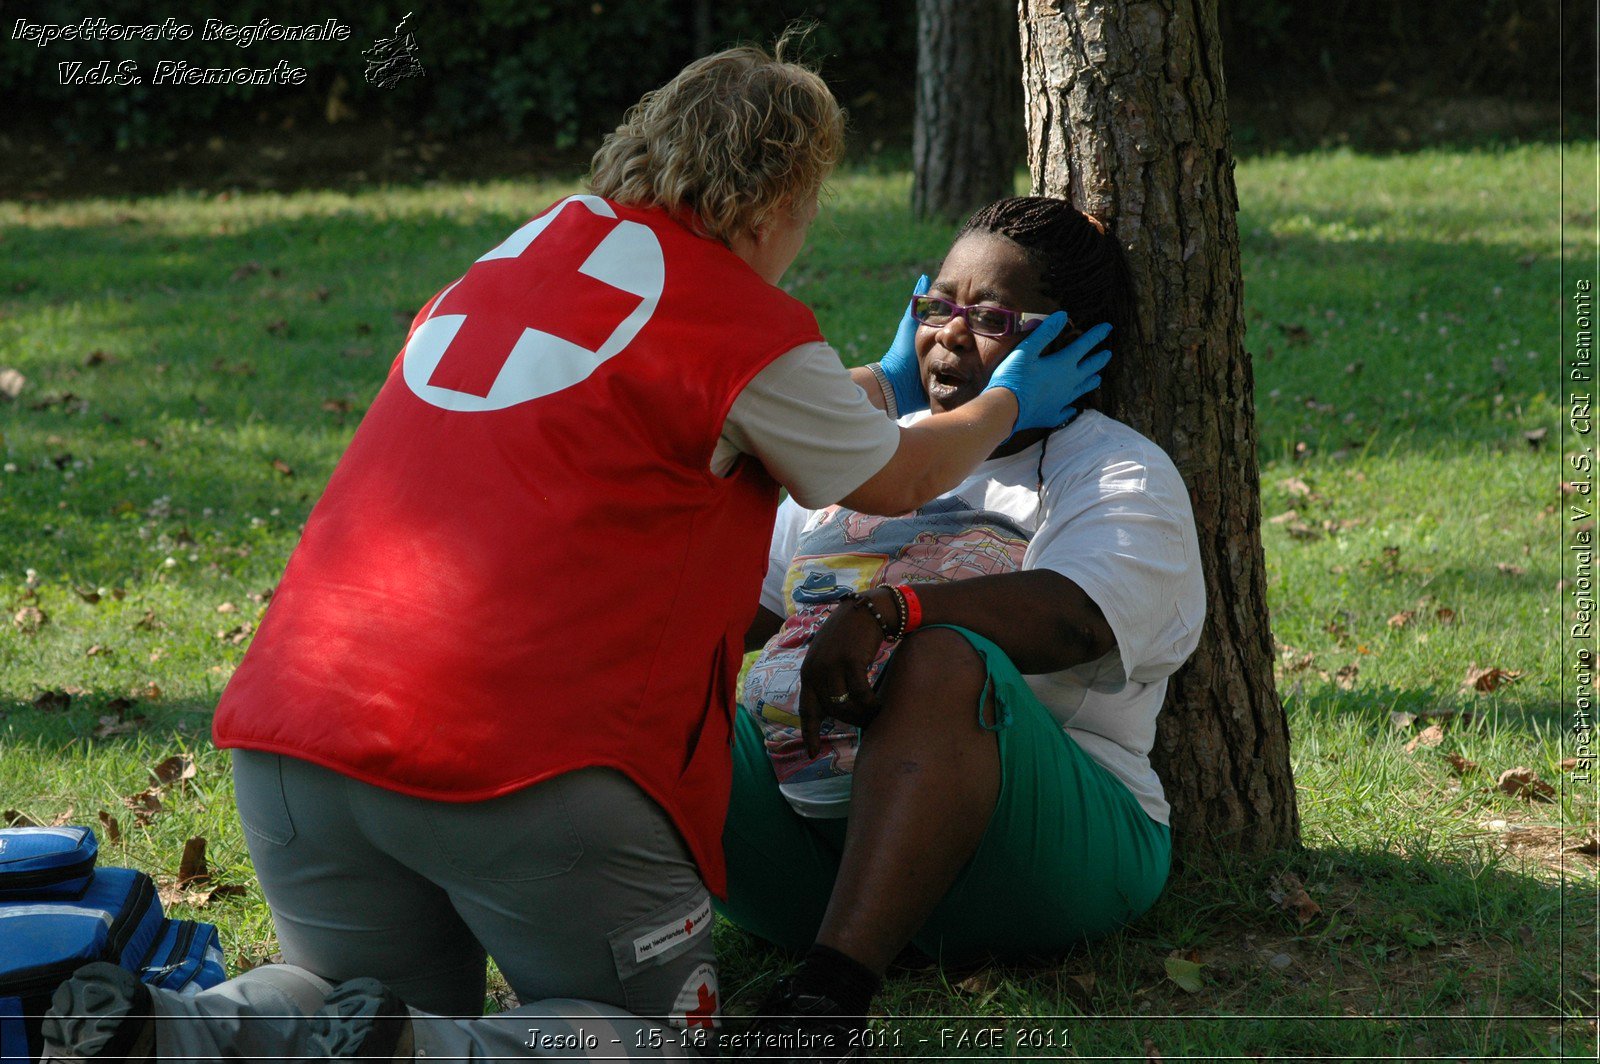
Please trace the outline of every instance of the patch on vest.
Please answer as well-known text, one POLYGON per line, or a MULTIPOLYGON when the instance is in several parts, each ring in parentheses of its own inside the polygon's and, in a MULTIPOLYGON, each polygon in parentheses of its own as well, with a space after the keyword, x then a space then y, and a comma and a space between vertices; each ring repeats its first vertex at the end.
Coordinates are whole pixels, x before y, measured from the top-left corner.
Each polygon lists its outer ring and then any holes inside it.
POLYGON ((712 1030, 719 1025, 719 996, 716 970, 711 964, 702 964, 693 971, 683 985, 676 998, 670 1020, 674 1026, 689 1028, 700 1027, 712 1030))
POLYGON ((684 917, 662 925, 633 939, 635 961, 641 963, 673 946, 710 930, 712 922, 712 911, 710 899, 708 895, 695 910, 684 917))
POLYGON ((443 292, 405 347, 402 371, 407 387, 422 400, 441 409, 465 412, 499 410, 560 391, 581 382, 630 343, 653 315, 664 286, 664 258, 658 238, 646 224, 619 220, 610 204, 596 196, 578 195, 563 200, 477 260, 465 276, 443 292))

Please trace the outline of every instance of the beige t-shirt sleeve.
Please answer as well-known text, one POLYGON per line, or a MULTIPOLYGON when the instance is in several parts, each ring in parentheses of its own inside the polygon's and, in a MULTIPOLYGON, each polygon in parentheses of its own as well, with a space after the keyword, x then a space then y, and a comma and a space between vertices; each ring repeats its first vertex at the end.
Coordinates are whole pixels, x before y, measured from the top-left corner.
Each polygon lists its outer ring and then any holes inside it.
POLYGON ((898 449, 900 427, 869 401, 864 390, 854 383, 832 347, 821 341, 791 349, 758 373, 734 400, 711 460, 711 472, 725 477, 741 454, 755 456, 800 505, 812 510, 838 502, 883 468, 898 449))

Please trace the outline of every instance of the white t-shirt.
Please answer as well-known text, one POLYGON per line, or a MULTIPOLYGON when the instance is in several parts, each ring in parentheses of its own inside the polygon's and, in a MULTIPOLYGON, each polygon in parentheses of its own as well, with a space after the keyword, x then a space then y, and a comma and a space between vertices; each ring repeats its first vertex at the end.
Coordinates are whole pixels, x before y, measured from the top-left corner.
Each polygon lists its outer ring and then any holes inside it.
POLYGON ((710 465, 713 474, 726 476, 742 453, 752 455, 801 503, 811 507, 830 505, 853 491, 886 465, 899 446, 899 427, 869 401, 864 391, 851 379, 834 350, 824 342, 803 344, 779 357, 754 376, 732 403, 710 465))
MULTIPOLYGON (((827 606, 795 601, 794 591, 811 575, 813 588, 832 582, 861 591, 883 582, 939 581, 1018 570, 1051 569, 1074 581, 1099 606, 1116 638, 1117 648, 1100 659, 1058 672, 1025 677, 1034 693, 1086 753, 1125 783, 1152 820, 1169 823, 1169 807, 1148 757, 1168 679, 1196 647, 1206 609, 1197 540, 1187 490, 1167 454, 1126 425, 1089 410, 1042 442, 1013 455, 985 462, 957 488, 907 516, 885 519, 839 509, 808 510, 789 500, 779 509, 761 603, 786 621, 747 675, 742 704, 761 721, 784 795, 807 815, 844 816, 844 779, 853 765, 855 729, 829 721, 823 756, 813 762, 794 746, 800 663, 811 635, 826 616, 827 606)), ((925 413, 900 419, 906 425, 929 415, 925 413)))

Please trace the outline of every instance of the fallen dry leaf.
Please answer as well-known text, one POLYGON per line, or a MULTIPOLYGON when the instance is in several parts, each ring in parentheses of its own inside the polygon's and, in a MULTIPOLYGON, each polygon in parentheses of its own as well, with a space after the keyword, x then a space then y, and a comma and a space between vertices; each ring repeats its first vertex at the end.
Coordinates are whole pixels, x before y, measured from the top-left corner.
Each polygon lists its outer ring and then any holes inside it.
POLYGON ((1440 624, 1447 625, 1456 623, 1457 617, 1457 613, 1454 609, 1447 607, 1442 607, 1435 610, 1435 618, 1440 624))
POLYGON ((1276 525, 1298 520, 1300 516, 1299 512, 1293 508, 1268 519, 1266 523, 1276 525))
POLYGON ((99 603, 101 599, 100 593, 95 588, 75 588, 74 593, 83 601, 88 604, 94 605, 99 603))
POLYGON ((122 834, 119 821, 105 810, 98 812, 98 817, 109 843, 114 845, 121 842, 122 834))
POLYGON ((195 836, 186 841, 180 862, 177 884, 181 887, 208 882, 210 878, 206 857, 207 840, 203 837, 195 836))
POLYGON ((1502 669, 1498 667, 1478 668, 1475 663, 1467 669, 1462 687, 1484 693, 1492 692, 1502 686, 1513 682, 1523 674, 1519 671, 1502 669))
POLYGON ((1559 768, 1564 771, 1571 771, 1577 768, 1579 764, 1579 758, 1565 758, 1559 764, 1559 768))
POLYGON ((1417 720, 1417 715, 1413 713, 1402 711, 1392 711, 1389 716, 1390 722, 1396 729, 1403 730, 1410 727, 1417 720))
POLYGON ((1291 538, 1308 541, 1321 538, 1323 533, 1318 529, 1312 527, 1302 522, 1297 521, 1286 525, 1286 531, 1291 538))
POLYGON ((1592 857, 1600 857, 1600 836, 1591 831, 1586 837, 1579 842, 1563 848, 1562 852, 1592 857))
POLYGON ((1164 967, 1167 977, 1187 993, 1199 993, 1204 986, 1201 976, 1203 965, 1198 959, 1198 950, 1180 951, 1175 950, 1164 959, 1164 967))
POLYGON ((1478 763, 1470 760, 1457 753, 1451 752, 1444 755, 1455 775, 1464 777, 1469 773, 1476 770, 1480 767, 1478 763))
POLYGON ((7 827, 40 827, 45 826, 32 817, 16 809, 7 809, 0 813, 0 818, 7 827))
POLYGON ((153 700, 161 699, 162 691, 160 687, 152 681, 147 683, 143 691, 143 696, 148 699, 153 700))
POLYGON ((1414 752, 1418 746, 1436 747, 1442 743, 1444 738, 1443 728, 1434 723, 1426 728, 1405 745, 1406 752, 1414 752))
POLYGON ((957 983, 955 988, 969 995, 981 996, 995 989, 1001 981, 996 970, 989 968, 983 968, 957 983))
POLYGON ((1143 1041, 1143 1046, 1146 1061, 1150 1064, 1162 1064, 1163 1058, 1153 1040, 1147 1036, 1143 1041))
POLYGON ((31 705, 37 710, 47 712, 65 711, 71 703, 71 695, 63 690, 53 689, 41 692, 32 701, 31 705))
POLYGON ((1320 906, 1310 898, 1298 876, 1291 872, 1285 872, 1274 878, 1268 892, 1268 897, 1283 910, 1294 915, 1302 927, 1321 913, 1320 906))
POLYGON ((1360 671, 1358 665, 1352 663, 1341 667, 1336 672, 1334 677, 1336 685, 1342 690, 1351 690, 1355 685, 1355 680, 1360 671))
POLYGON ((143 825, 151 822, 155 815, 162 811, 164 807, 161 798, 162 792, 160 787, 151 787, 132 795, 124 796, 122 800, 125 806, 134 811, 136 823, 143 825))
POLYGON ((1315 665, 1315 654, 1307 653, 1299 657, 1285 662, 1283 666, 1285 672, 1291 673, 1307 670, 1315 665))
POLYGON ((157 617, 154 610, 146 610, 139 620, 135 622, 134 627, 141 630, 157 630, 163 626, 157 617))
POLYGON ((92 734, 96 738, 107 738, 112 736, 130 733, 137 730, 147 722, 147 718, 143 716, 125 719, 115 715, 103 715, 98 718, 98 723, 92 734))
POLYGON ((199 893, 193 897, 191 904, 198 908, 208 907, 213 901, 231 897, 240 897, 247 894, 247 889, 241 884, 224 884, 199 893))
POLYGON ((0 395, 9 400, 15 400, 27 384, 27 379, 23 374, 9 367, 0 369, 0 395))
POLYGON ((49 622, 49 616, 39 607, 29 605, 21 608, 13 615, 12 621, 15 627, 24 634, 33 634, 38 632, 40 628, 49 622))
POLYGON ((1388 619, 1387 623, 1389 627, 1398 629, 1403 628, 1410 624, 1416 618, 1416 611, 1412 610, 1403 610, 1393 615, 1388 619))
POLYGON ((1279 481, 1277 486, 1288 494, 1296 497, 1309 496, 1313 493, 1310 488, 1302 478, 1292 477, 1279 481))
POLYGON ((287 462, 281 459, 276 458, 271 461, 272 467, 283 476, 291 478, 294 474, 294 470, 287 462))
POLYGON ((1551 801, 1555 793, 1555 788, 1539 778, 1532 770, 1521 765, 1503 772, 1499 777, 1496 786, 1498 790, 1513 797, 1518 797, 1528 800, 1551 801))
POLYGON ((197 771, 193 758, 186 754, 178 754, 169 757, 151 768, 151 774, 156 780, 158 785, 163 787, 176 783, 181 783, 195 777, 197 771))
POLYGON ((229 614, 235 612, 237 608, 231 601, 226 601, 221 603, 215 608, 215 612, 221 614, 229 614))
POLYGON ((1504 574, 1511 576, 1518 577, 1526 575, 1527 571, 1524 567, 1509 563, 1496 563, 1497 570, 1504 574))
POLYGON ((245 622, 229 629, 219 630, 216 634, 217 639, 230 645, 239 645, 247 641, 253 634, 255 627, 252 622, 245 622))

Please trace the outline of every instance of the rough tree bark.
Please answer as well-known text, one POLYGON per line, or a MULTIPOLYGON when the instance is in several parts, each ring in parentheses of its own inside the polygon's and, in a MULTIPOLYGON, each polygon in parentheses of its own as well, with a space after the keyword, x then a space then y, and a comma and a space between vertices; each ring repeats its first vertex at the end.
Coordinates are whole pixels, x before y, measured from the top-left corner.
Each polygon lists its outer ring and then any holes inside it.
POLYGON ((1215 0, 1019 0, 1030 167, 1035 193, 1064 197, 1110 224, 1123 247, 1137 300, 1136 319, 1111 339, 1115 357, 1099 407, 1153 439, 1171 455, 1191 490, 1209 604, 1205 633, 1195 656, 1171 682, 1152 757, 1172 803, 1175 846, 1189 860, 1220 849, 1253 854, 1298 844, 1299 820, 1288 754, 1288 729, 1272 676, 1273 650, 1266 605, 1251 361, 1245 349, 1235 191, 1215 0))
POLYGON ((1021 63, 1014 0, 917 0, 918 49, 913 152, 914 180, 911 205, 916 218, 962 221, 974 208, 1013 193, 1016 168, 1022 157, 1023 141, 1021 63))

